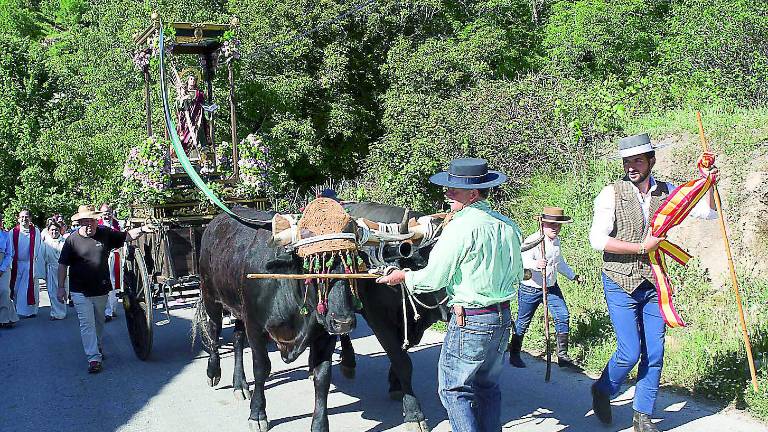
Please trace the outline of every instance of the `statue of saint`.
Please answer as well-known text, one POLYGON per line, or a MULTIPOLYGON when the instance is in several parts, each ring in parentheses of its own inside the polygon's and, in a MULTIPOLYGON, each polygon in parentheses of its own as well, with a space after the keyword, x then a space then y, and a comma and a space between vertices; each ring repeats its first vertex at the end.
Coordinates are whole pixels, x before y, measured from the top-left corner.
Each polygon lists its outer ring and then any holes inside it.
POLYGON ((189 156, 190 150, 194 149, 200 152, 207 148, 210 142, 212 141, 209 135, 210 131, 204 111, 205 94, 197 88, 197 77, 194 75, 188 75, 185 82, 186 88, 180 89, 176 103, 178 119, 177 131, 181 140, 184 149, 189 156))

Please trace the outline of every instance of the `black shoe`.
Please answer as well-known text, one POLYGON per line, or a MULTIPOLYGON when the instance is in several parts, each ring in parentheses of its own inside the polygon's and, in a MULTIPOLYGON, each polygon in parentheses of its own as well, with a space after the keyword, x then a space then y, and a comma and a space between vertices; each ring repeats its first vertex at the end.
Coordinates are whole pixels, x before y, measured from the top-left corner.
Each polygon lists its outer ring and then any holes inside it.
POLYGON ((89 373, 93 374, 101 372, 103 368, 101 362, 95 361, 91 361, 89 362, 88 373, 89 373))
POLYGON ((523 336, 519 336, 513 332, 511 339, 508 345, 509 357, 509 362, 513 367, 520 368, 525 368, 526 366, 520 356, 521 352, 522 344, 523 340, 523 336))
POLYGON ((633 422, 634 432, 660 432, 652 422, 650 416, 647 414, 634 411, 633 418, 633 422))
POLYGON ((568 333, 561 333, 556 335, 557 349, 557 363, 559 367, 568 367, 577 368, 573 361, 568 354, 568 333))
POLYGON ((605 394, 597 389, 597 383, 594 383, 591 387, 591 391, 593 403, 593 409, 597 418, 604 424, 612 424, 612 416, 610 400, 610 395, 605 394))

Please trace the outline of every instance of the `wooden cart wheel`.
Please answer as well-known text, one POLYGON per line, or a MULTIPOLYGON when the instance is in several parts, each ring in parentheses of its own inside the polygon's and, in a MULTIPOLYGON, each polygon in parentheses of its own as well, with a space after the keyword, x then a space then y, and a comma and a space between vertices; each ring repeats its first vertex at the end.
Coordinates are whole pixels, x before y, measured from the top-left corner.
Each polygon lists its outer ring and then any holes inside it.
POLYGON ((152 348, 154 319, 153 314, 154 307, 153 302, 153 292, 144 256, 139 249, 134 246, 128 246, 123 270, 125 287, 124 305, 128 332, 135 353, 140 360, 146 360, 149 356, 152 348))

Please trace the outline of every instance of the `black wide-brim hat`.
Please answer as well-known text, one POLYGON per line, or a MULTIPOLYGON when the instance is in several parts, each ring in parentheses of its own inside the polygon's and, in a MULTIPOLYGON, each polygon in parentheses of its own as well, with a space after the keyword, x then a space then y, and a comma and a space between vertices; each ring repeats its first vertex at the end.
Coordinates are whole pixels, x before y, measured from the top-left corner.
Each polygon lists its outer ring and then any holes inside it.
POLYGON ((498 171, 488 170, 487 160, 478 158, 462 158, 451 161, 451 162, 448 170, 436 174, 430 177, 430 182, 437 185, 454 188, 465 189, 485 189, 497 186, 505 182, 508 177, 504 174, 498 171))

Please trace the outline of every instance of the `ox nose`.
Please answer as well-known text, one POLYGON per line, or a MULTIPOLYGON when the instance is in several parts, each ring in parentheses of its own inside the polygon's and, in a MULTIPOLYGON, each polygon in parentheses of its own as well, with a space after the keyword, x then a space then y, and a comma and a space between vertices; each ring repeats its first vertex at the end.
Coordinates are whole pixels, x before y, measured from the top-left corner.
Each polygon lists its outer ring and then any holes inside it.
POLYGON ((346 334, 352 331, 356 323, 354 314, 348 318, 342 318, 333 313, 329 313, 330 323, 330 333, 335 334, 346 334))

